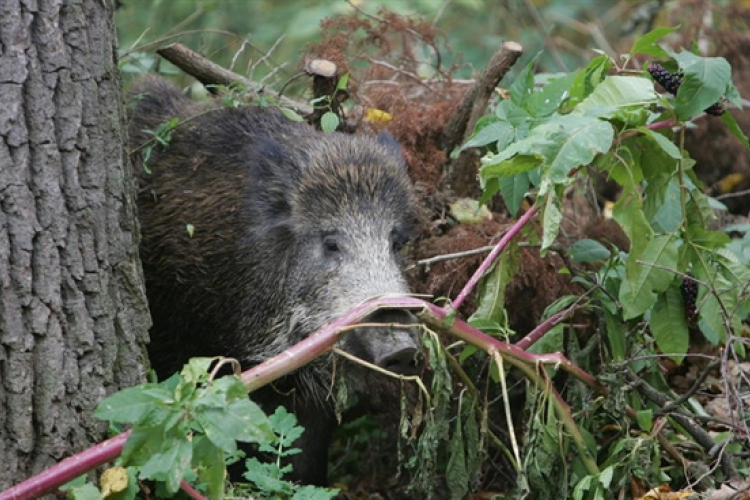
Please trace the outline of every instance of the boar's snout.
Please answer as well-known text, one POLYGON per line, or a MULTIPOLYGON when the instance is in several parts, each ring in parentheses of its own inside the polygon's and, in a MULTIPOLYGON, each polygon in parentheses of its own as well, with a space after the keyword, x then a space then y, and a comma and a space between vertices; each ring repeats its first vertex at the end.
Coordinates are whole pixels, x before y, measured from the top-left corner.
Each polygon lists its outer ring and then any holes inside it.
POLYGON ((351 340, 346 347, 348 351, 384 369, 403 375, 416 375, 422 371, 425 361, 419 338, 419 329, 407 326, 418 324, 417 318, 411 312, 400 310, 380 310, 365 319, 366 323, 382 323, 383 327, 369 328, 363 328, 353 332, 351 340))

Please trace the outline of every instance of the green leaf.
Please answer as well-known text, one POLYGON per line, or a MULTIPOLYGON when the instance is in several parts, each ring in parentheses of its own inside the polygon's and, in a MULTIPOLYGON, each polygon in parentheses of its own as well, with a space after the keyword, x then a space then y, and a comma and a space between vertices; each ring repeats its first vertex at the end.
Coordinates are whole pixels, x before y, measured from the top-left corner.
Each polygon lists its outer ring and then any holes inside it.
POLYGON ((664 232, 676 232, 682 224, 684 217, 682 210, 682 205, 680 199, 680 188, 676 179, 673 178, 668 184, 659 208, 653 219, 654 224, 656 228, 660 228, 664 232))
POLYGON ((537 61, 538 55, 537 55, 528 63, 514 79, 509 88, 509 95, 513 103, 520 107, 524 108, 527 101, 532 94, 535 84, 533 71, 537 61))
POLYGON ((515 137, 515 133, 513 127, 506 122, 502 121, 497 117, 493 115, 489 115, 480 119, 476 124, 475 131, 461 147, 460 150, 462 151, 469 148, 480 147, 499 142, 505 142, 507 137, 515 137))
POLYGON ((725 112, 721 117, 730 132, 742 143, 745 148, 750 150, 750 143, 747 137, 744 132, 739 126, 735 119, 733 114, 729 112, 725 112))
POLYGON ((532 93, 528 100, 527 107, 529 114, 535 117, 545 117, 550 115, 559 110, 559 108, 568 98, 570 94, 570 88, 577 77, 579 73, 575 72, 562 76, 551 81, 539 90, 532 93))
POLYGON ((506 324, 505 303, 505 291, 508 284, 517 271, 519 258, 517 242, 513 241, 500 256, 490 273, 482 277, 480 284, 478 296, 478 305, 475 311, 467 321, 471 322, 484 321, 502 325, 506 324))
POLYGON ((284 107, 280 107, 279 109, 286 118, 292 121, 297 122, 305 122, 304 118, 297 113, 297 112, 292 109, 284 107))
POLYGON ((566 115, 549 121, 533 129, 530 135, 544 134, 548 137, 557 137, 556 147, 553 155, 546 157, 550 179, 556 183, 567 183, 570 171, 579 166, 589 164, 597 154, 609 150, 614 136, 613 128, 609 123, 593 118, 571 115, 566 115))
POLYGON ((648 78, 631 76, 610 76, 597 86, 590 95, 574 108, 576 113, 585 113, 597 108, 618 108, 637 105, 641 106, 658 101, 660 97, 655 91, 652 83, 648 78))
POLYGON ((571 256, 571 260, 574 262, 591 262, 608 259, 612 253, 606 247, 597 241, 589 239, 582 239, 573 243, 568 250, 571 256))
POLYGON ((308 485, 302 486, 294 493, 290 500, 331 500, 339 494, 340 489, 329 489, 308 485))
POLYGON ((651 432, 653 425, 653 410, 643 410, 636 412, 636 420, 640 428, 646 432, 651 432))
POLYGON ((530 185, 529 175, 526 171, 513 176, 500 177, 498 180, 503 199, 511 216, 515 217, 529 189, 530 185))
MULTIPOLYGON (((527 144, 519 144, 521 140, 499 154, 487 159, 482 159, 483 164, 479 171, 480 179, 484 185, 488 185, 491 179, 512 176, 526 172, 539 166, 544 162, 544 157, 538 154, 526 155, 515 155, 517 150, 526 148, 527 144)), ((550 145, 554 143, 549 142, 550 145)))
POLYGON ((646 246, 642 254, 638 255, 631 253, 626 264, 626 279, 620 291, 620 297, 623 307, 623 315, 625 319, 630 319, 640 315, 653 306, 657 299, 657 294, 665 291, 676 275, 668 270, 677 268, 679 246, 682 240, 672 235, 660 235, 653 238, 646 246))
POLYGON ((541 249, 545 250, 553 244, 559 232, 562 219, 562 212, 561 201, 556 192, 552 190, 547 197, 543 217, 543 235, 541 249))
POLYGON ((453 500, 459 500, 464 498, 469 491, 469 478, 467 468, 462 429, 463 419, 457 418, 455 421, 454 431, 449 444, 449 457, 446 469, 446 483, 451 493, 450 498, 453 500))
POLYGON ((221 500, 224 496, 225 491, 224 488, 226 469, 225 464, 225 456, 223 451, 217 447, 206 436, 196 436, 193 440, 193 466, 197 473, 198 477, 198 482, 206 485, 207 489, 207 497, 213 500, 221 500))
POLYGON ((682 154, 679 148, 671 140, 660 133, 647 128, 648 127, 639 127, 637 130, 643 134, 649 139, 657 144, 661 150, 665 152, 670 157, 676 160, 682 160, 682 154))
POLYGON ((677 363, 681 363, 684 355, 687 351, 689 344, 689 333, 686 318, 683 298, 679 286, 671 286, 664 294, 660 294, 651 312, 650 324, 652 333, 659 349, 677 363))
POLYGON ((678 90, 675 100, 675 112, 679 120, 686 120, 698 114, 719 100, 726 92, 728 87, 731 83, 731 68, 729 64, 724 58, 712 57, 703 57, 697 56, 686 50, 679 53, 671 53, 684 73, 684 79, 678 90))
POLYGON ((186 439, 170 439, 164 451, 156 453, 141 467, 139 476, 143 479, 150 479, 158 481, 164 481, 166 489, 170 493, 174 493, 178 490, 181 481, 190 467, 192 459, 192 444, 186 439))
POLYGON ((633 46, 630 52, 631 56, 639 54, 644 54, 659 58, 664 58, 668 57, 667 52, 656 43, 667 35, 677 30, 679 27, 659 27, 647 33, 634 42, 633 46))
POLYGON ((334 131, 338 128, 340 121, 338 116, 330 111, 323 114, 320 121, 321 129, 325 133, 330 133, 334 131))
POLYGON ((593 59, 586 68, 578 72, 574 81, 570 89, 570 101, 573 106, 587 97, 602 81, 613 66, 612 60, 607 55, 602 55, 593 59))
POLYGON ((166 404, 172 402, 172 393, 157 384, 142 384, 144 385, 124 389, 108 397, 100 403, 95 411, 94 416, 100 419, 120 423, 129 423, 141 420, 148 414, 158 409, 157 404, 166 404))
POLYGON ((631 249, 629 253, 637 255, 642 251, 653 232, 649 222, 645 219, 643 211, 643 205, 638 193, 636 190, 625 190, 613 207, 613 218, 617 221, 628 237, 631 243, 631 249))
POLYGON ((605 309, 604 311, 605 315, 606 332, 610 347, 613 360, 618 363, 623 362, 626 358, 628 352, 627 349, 627 335, 625 326, 620 317, 605 309))
POLYGON ((77 487, 68 490, 66 494, 66 498, 70 500, 102 500, 103 497, 97 487, 90 483, 87 483, 77 487))

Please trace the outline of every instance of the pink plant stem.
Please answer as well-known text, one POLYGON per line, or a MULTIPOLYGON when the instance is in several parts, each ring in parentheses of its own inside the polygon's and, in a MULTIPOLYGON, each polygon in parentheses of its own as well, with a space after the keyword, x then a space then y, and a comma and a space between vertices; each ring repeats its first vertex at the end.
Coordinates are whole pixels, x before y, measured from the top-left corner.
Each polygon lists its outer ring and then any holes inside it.
POLYGON ((190 497, 196 500, 209 500, 202 495, 196 490, 188 483, 183 479, 180 484, 181 489, 190 497))
POLYGON ((113 460, 119 456, 131 431, 127 431, 94 446, 76 455, 70 457, 54 465, 42 472, 0 493, 0 500, 30 500, 55 491, 62 485, 104 464, 113 460))
POLYGON ((468 296, 474 289, 480 279, 507 245, 520 231, 536 213, 537 209, 535 204, 512 226, 495 247, 485 259, 449 307, 457 311, 468 296))
POLYGON ((534 344, 550 330, 565 319, 568 315, 573 313, 578 308, 574 306, 557 313, 548 318, 516 343, 514 345, 522 350, 526 350, 534 344))
POLYGON ((670 128, 675 125, 676 122, 674 118, 669 119, 647 125, 646 129, 647 128, 651 130, 656 130, 664 128, 670 128))

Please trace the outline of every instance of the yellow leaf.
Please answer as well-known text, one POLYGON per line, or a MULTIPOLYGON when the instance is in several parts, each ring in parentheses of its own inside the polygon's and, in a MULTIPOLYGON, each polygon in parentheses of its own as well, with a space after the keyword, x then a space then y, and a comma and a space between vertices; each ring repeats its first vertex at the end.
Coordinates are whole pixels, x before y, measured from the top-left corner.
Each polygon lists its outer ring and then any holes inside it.
POLYGON ((106 497, 112 494, 118 493, 126 489, 128 485, 128 474, 126 469, 122 467, 112 467, 103 472, 100 478, 100 486, 102 497, 106 497))
POLYGON ((373 108, 366 108, 365 120, 371 123, 377 123, 390 121, 394 118, 391 114, 379 109, 373 108))

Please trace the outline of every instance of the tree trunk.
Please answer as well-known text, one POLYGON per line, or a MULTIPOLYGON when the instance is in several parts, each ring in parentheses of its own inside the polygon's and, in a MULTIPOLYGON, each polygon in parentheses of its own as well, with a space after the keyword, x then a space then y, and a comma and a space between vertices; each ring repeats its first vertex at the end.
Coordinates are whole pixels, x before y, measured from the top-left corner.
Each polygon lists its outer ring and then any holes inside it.
POLYGON ((133 180, 124 150, 124 128, 113 18, 115 0, 0 0, 0 491, 105 437, 106 425, 91 416, 103 396, 142 381, 147 361, 145 347, 149 322, 137 246, 133 180))

